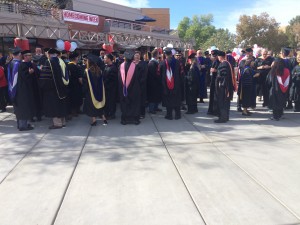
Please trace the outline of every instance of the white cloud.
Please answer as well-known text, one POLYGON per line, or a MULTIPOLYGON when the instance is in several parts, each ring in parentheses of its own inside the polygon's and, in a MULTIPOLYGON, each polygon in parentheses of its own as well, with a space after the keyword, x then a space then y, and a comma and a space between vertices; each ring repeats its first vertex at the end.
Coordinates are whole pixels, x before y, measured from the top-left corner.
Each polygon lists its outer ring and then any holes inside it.
POLYGON ((239 21, 239 17, 244 14, 251 16, 255 14, 255 15, 259 15, 263 12, 266 12, 278 22, 280 26, 284 26, 288 25, 289 21, 293 18, 300 14, 299 10, 300 6, 300 0, 275 0, 277 1, 271 0, 256 0, 252 7, 244 8, 229 13, 227 19, 224 21, 222 26, 229 29, 232 32, 236 33, 236 25, 239 21))
POLYGON ((149 0, 103 0, 111 3, 113 3, 126 6, 136 8, 145 8, 150 7, 149 2, 149 0))

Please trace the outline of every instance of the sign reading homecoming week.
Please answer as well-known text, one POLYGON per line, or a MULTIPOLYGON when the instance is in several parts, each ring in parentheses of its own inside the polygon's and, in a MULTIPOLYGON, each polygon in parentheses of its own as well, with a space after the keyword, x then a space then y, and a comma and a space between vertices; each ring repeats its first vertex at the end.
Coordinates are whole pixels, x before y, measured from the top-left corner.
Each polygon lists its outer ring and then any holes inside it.
POLYGON ((64 21, 68 21, 73 22, 87 24, 94 25, 98 25, 99 23, 99 17, 95 15, 94 15, 83 13, 67 10, 63 10, 63 17, 64 21))

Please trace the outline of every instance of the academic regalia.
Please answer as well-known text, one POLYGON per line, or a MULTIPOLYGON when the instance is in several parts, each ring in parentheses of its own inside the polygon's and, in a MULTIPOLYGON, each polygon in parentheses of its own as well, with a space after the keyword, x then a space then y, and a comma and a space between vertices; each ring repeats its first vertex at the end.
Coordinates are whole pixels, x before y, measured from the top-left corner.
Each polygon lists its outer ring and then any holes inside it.
POLYGON ((240 79, 241 85, 241 89, 239 95, 240 99, 242 103, 242 107, 244 108, 248 108, 253 106, 256 99, 255 91, 254 86, 254 80, 253 82, 255 72, 250 66, 246 66, 244 69, 240 79))
POLYGON ((14 111, 16 115, 17 120, 28 120, 32 119, 35 115, 36 114, 35 109, 36 109, 34 96, 33 87, 33 76, 29 73, 30 63, 22 62, 21 62, 19 67, 18 68, 18 75, 16 87, 16 93, 14 99, 14 111))
POLYGON ((115 117, 116 110, 116 106, 118 90, 118 71, 116 66, 114 65, 116 64, 112 64, 110 65, 106 65, 105 69, 103 73, 103 78, 105 90, 106 99, 106 103, 104 108, 105 114, 106 117, 111 118, 115 117))
POLYGON ((1 112, 5 112, 6 110, 7 103, 6 96, 7 86, 7 82, 4 71, 4 69, 0 64, 0 108, 1 112))
POLYGON ((233 86, 231 70, 230 65, 227 61, 222 61, 224 62, 220 62, 217 73, 216 81, 215 96, 218 104, 219 112, 219 117, 218 122, 226 122, 229 120, 230 100, 232 99, 233 93, 233 86))
MULTIPOLYGON (((208 111, 207 113, 211 115, 218 115, 219 113, 218 106, 217 102, 215 98, 215 91, 216 83, 215 85, 217 74, 217 72, 212 72, 214 73, 211 73, 210 93, 209 100, 209 104, 208 111)), ((212 62, 212 64, 211 68, 218 69, 218 67, 220 63, 220 62, 216 57, 216 60, 212 62)))
POLYGON ((282 76, 277 76, 270 73, 269 74, 267 78, 267 82, 270 88, 269 103, 269 108, 273 110, 273 115, 274 119, 278 120, 282 115, 283 113, 283 109, 285 108, 288 91, 290 84, 290 73, 289 71, 286 67, 282 76), (279 79, 280 81, 283 84, 279 84, 279 79))
POLYGON ((68 87, 69 91, 69 96, 71 111, 72 113, 76 114, 78 113, 83 102, 82 95, 82 85, 79 80, 79 79, 83 77, 83 72, 81 67, 72 62, 69 62, 67 68, 68 66, 69 76, 69 83, 68 87))
POLYGON ((197 65, 193 64, 195 65, 192 64, 189 70, 186 75, 185 80, 185 88, 186 104, 188 109, 187 113, 191 113, 190 114, 198 112, 197 105, 197 101, 199 90, 199 83, 200 71, 197 65))
POLYGON ((153 59, 151 59, 148 64, 147 84, 147 99, 149 103, 149 110, 153 113, 155 109, 153 108, 155 107, 154 104, 157 104, 161 102, 162 100, 162 84, 161 75, 159 69, 159 63, 157 60, 153 59))
POLYGON ((298 65, 293 69, 292 74, 292 86, 290 90, 291 101, 292 100, 293 100, 295 104, 295 111, 299 112, 300 110, 300 65, 298 65))
MULTIPOLYGON (((91 69, 86 69, 83 78, 83 90, 85 98, 83 106, 83 111, 87 116, 91 117, 95 117, 102 116, 104 112, 103 109, 106 102, 105 90, 103 82, 103 78, 101 72, 98 74, 90 68, 91 69)), ((100 67, 99 70, 100 72, 100 67)))
POLYGON ((200 87, 199 92, 199 98, 203 100, 205 98, 207 98, 207 93, 206 80, 205 82, 206 78, 206 70, 208 69, 204 68, 201 68, 202 65, 206 66, 206 61, 205 57, 201 56, 202 57, 197 57, 198 62, 200 69, 200 76, 199 83, 200 87))
POLYGON ((140 123, 139 119, 140 115, 141 101, 141 76, 140 71, 136 66, 134 62, 132 62, 133 52, 131 59, 126 59, 126 61, 120 65, 119 73, 118 77, 119 89, 120 104, 121 110, 121 123, 125 125, 125 124, 130 123, 138 124, 140 123))
POLYGON ((179 61, 172 57, 164 60, 160 65, 160 71, 162 79, 162 105, 166 107, 167 109, 167 113, 166 118, 168 119, 172 119, 172 111, 174 108, 175 112, 175 119, 179 119, 181 117, 180 112, 181 100, 181 96, 182 92, 181 89, 182 83, 181 85, 182 80, 181 75, 181 71, 179 61), (168 69, 171 73, 172 71, 172 75, 168 80, 167 71, 168 69))
POLYGON ((16 87, 18 75, 18 69, 21 63, 21 60, 15 59, 13 59, 8 65, 7 69, 7 73, 8 89, 9 96, 11 101, 13 102, 16 94, 16 87))
POLYGON ((65 70, 63 74, 63 70, 60 64, 60 60, 56 57, 52 57, 51 59, 45 61, 40 72, 39 84, 42 95, 43 100, 43 111, 45 116, 53 118, 54 117, 62 118, 68 115, 67 106, 67 84, 68 78, 65 70))
POLYGON ((141 117, 145 117, 145 110, 147 98, 147 74, 148 66, 146 61, 141 61, 136 65, 136 69, 139 70, 139 74, 141 75, 140 81, 141 93, 141 108, 140 115, 141 117))
MULTIPOLYGON (((267 86, 266 81, 267 76, 271 69, 271 68, 267 69, 261 69, 257 70, 259 73, 260 74, 257 80, 257 95, 260 96, 262 95, 263 97, 263 106, 268 106, 269 98, 269 90, 267 86)), ((275 59, 269 56, 268 57, 264 59, 261 57, 257 58, 256 61, 256 66, 258 67, 268 65, 266 66, 271 66, 274 60, 275 59)))

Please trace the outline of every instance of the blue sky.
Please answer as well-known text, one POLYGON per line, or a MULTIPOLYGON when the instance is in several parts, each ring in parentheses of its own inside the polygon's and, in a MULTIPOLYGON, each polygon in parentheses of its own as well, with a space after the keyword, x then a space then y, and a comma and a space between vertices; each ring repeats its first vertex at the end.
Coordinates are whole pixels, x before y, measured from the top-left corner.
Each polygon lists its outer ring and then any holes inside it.
POLYGON ((249 15, 257 14, 258 15, 263 12, 267 12, 270 16, 275 18, 277 22, 284 26, 288 24, 291 19, 300 14, 300 0, 213 0, 215 1, 207 0, 196 0, 192 1, 182 0, 184 1, 176 0, 107 0, 107 1, 136 8, 145 8, 149 7, 154 8, 170 8, 171 29, 176 29, 179 22, 186 16, 192 18, 193 15, 203 15, 211 13, 214 17, 213 25, 219 28, 228 28, 231 32, 235 32, 235 26, 238 22, 239 16, 244 14, 249 15))

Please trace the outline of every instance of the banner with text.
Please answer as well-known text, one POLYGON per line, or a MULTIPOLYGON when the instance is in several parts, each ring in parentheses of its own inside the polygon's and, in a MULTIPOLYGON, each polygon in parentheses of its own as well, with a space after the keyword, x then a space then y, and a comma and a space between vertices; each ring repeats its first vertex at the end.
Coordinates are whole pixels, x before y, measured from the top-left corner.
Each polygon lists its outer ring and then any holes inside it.
POLYGON ((99 17, 96 15, 94 15, 83 13, 67 10, 63 10, 63 17, 64 21, 68 21, 73 22, 87 24, 94 25, 98 25, 99 23, 99 17))

